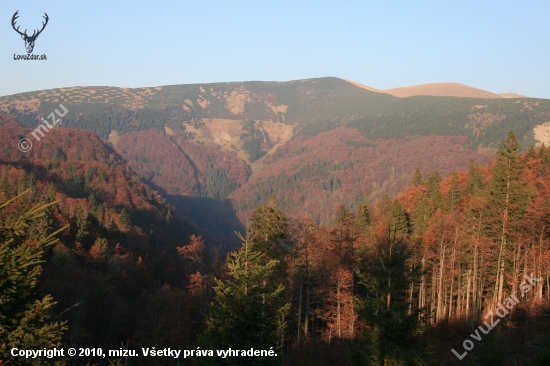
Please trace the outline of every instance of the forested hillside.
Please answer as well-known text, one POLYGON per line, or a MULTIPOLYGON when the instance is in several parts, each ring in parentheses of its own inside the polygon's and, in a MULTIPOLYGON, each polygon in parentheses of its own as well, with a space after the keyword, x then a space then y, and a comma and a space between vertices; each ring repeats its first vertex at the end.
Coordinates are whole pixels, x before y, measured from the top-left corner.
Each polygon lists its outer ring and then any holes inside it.
MULTIPOLYGON (((4 150, 0 167, 0 263, 11 263, 5 255, 12 255, 5 248, 31 248, 53 232, 58 239, 36 252, 46 262, 29 264, 39 269, 39 298, 52 294, 43 304, 57 302, 50 315, 63 314, 60 319, 44 317, 33 321, 43 328, 54 321, 62 321, 30 342, 51 342, 68 346, 138 349, 145 347, 212 350, 273 348, 277 357, 191 357, 183 359, 133 357, 124 359, 81 358, 71 360, 82 365, 92 362, 135 365, 218 364, 354 365, 359 364, 446 364, 547 365, 550 361, 549 335, 550 293, 550 148, 543 147, 522 152, 515 134, 511 131, 487 166, 476 164, 468 154, 462 156, 466 169, 441 176, 438 171, 413 171, 413 179, 394 200, 384 195, 373 204, 365 196, 353 211, 344 205, 324 213, 330 223, 320 225, 308 214, 295 218, 285 216, 274 198, 252 210, 246 231, 238 234, 242 247, 226 256, 218 247, 206 247, 194 228, 168 206, 161 195, 140 180, 113 150, 87 131, 56 129, 29 154, 4 150), (29 216, 16 234, 12 228, 30 208, 46 204, 43 215, 29 216), (72 149, 81 143, 83 150, 72 149)), ((29 132, 11 118, 0 119, 7 144, 29 132)), ((340 130, 352 149, 368 149, 381 142, 357 139, 353 130, 340 130)), ((3 321, 0 345, 21 346, 16 330, 3 321)), ((5 307, 14 322, 29 316, 18 307, 5 307)), ((15 299, 17 292, 1 292, 4 299, 15 299)), ((0 290, 8 289, 15 277, 10 276, 0 290)), ((2 360, 11 359, 1 346, 2 360)))
POLYGON ((463 147, 466 137, 438 136, 414 136, 398 139, 384 139, 370 140, 356 130, 344 127, 312 136, 299 136, 280 148, 277 152, 267 159, 265 168, 254 176, 243 186, 231 195, 243 220, 247 218, 257 205, 261 205, 273 196, 277 197, 284 212, 294 217, 306 214, 310 216, 317 222, 329 223, 333 212, 342 202, 348 207, 355 210, 368 192, 370 200, 380 199, 386 194, 393 197, 402 191, 408 184, 417 167, 445 174, 457 169, 467 169, 467 162, 471 159, 483 163, 488 162, 491 155, 470 150, 463 147))
POLYGON ((168 135, 155 129, 147 131, 133 132, 120 137, 117 144, 117 150, 127 159, 129 167, 141 176, 147 182, 161 191, 180 212, 193 219, 198 225, 209 228, 211 234, 228 237, 232 236, 234 228, 239 228, 240 224, 234 213, 233 207, 227 196, 247 181, 251 173, 248 165, 236 156, 226 153, 216 146, 206 145, 199 145, 191 141, 184 135, 179 133, 168 135))
MULTIPOLYGON (((146 184, 128 167, 117 153, 89 131, 58 129, 51 131, 46 138, 34 145, 32 152, 24 153, 12 148, 13 142, 28 134, 29 130, 22 127, 12 118, 0 117, 1 140, 4 147, 0 154, 0 203, 12 200, 1 211, 0 240, 14 233, 9 227, 33 206, 48 205, 39 218, 25 223, 17 233, 15 242, 2 241, 2 267, 12 262, 4 256, 28 253, 15 251, 14 242, 29 243, 32 252, 32 245, 60 229, 58 242, 44 248, 45 265, 40 275, 39 292, 42 296, 52 294, 55 301, 52 308, 45 307, 46 318, 61 314, 66 309, 78 304, 62 317, 69 329, 61 340, 65 346, 79 347, 95 344, 118 348, 121 340, 137 339, 146 343, 159 335, 151 331, 160 319, 150 317, 157 309, 160 293, 164 298, 175 298, 181 293, 171 286, 185 287, 186 273, 180 266, 176 247, 198 232, 196 227, 167 203, 159 193, 146 184), (136 332, 141 327, 148 330, 138 336, 136 332)), ((27 344, 37 346, 32 340, 16 338, 18 332, 33 334, 36 342, 45 341, 49 336, 47 329, 45 334, 32 332, 29 325, 15 323, 26 309, 22 303, 15 302, 15 307, 7 306, 6 293, 2 292, 1 316, 13 317, 13 325, 24 328, 11 328, 3 317, 1 322, 0 343, 11 348, 27 344)), ((12 278, 1 275, 2 291, 7 289, 12 278)), ((8 357, 14 365, 27 363, 8 357)), ((18 293, 24 290, 19 283, 14 283, 18 293)), ((7 357, 4 353, 0 358, 3 362, 7 357)), ((54 343, 42 343, 53 347, 54 343)))

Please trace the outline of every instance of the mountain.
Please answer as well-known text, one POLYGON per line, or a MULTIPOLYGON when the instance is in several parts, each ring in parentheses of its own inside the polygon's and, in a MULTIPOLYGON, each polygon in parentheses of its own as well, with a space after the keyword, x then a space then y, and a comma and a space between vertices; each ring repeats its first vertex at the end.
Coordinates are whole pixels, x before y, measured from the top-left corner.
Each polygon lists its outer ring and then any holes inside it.
MULTIPOLYGON (((122 92, 117 103, 77 101, 72 94, 11 96, 0 118, 0 228, 4 235, 3 263, 12 263, 24 241, 27 248, 61 228, 58 242, 43 253, 15 269, 16 279, 25 277, 26 270, 40 275, 33 298, 52 295, 51 319, 68 320, 62 347, 86 348, 97 344, 106 349, 210 349, 220 333, 234 350, 252 338, 242 328, 265 333, 265 324, 277 325, 283 313, 287 329, 280 328, 283 364, 357 364, 381 347, 379 339, 408 332, 407 343, 400 338, 392 346, 403 360, 416 353, 429 364, 456 363, 450 351, 456 349, 473 363, 502 364, 505 357, 515 357, 530 365, 548 365, 550 238, 547 231, 550 224, 550 150, 544 146, 521 153, 521 147, 550 138, 550 101, 533 99, 488 99, 422 96, 399 97, 361 88, 337 78, 279 83, 242 83, 170 87, 164 96, 161 89, 122 91, 107 87, 105 94, 122 92), (208 244, 198 234, 209 235, 229 246, 232 230, 241 231, 250 216, 250 233, 242 238, 242 248, 226 256, 222 247, 208 244), (44 215, 26 221, 16 233, 11 224, 32 207, 46 204, 44 215), (66 110, 62 123, 51 129, 43 122, 56 110, 66 110), (495 312, 503 321, 489 334, 489 319, 495 312), (25 137, 34 145, 25 153, 20 142, 25 137), (483 340, 468 349, 467 339, 483 340), (400 320, 381 328, 389 317, 400 320)), ((107 360, 93 356, 79 359, 77 364, 98 364, 107 360)), ((13 286, 5 286, 4 298, 17 299, 13 286)), ((161 366, 176 362, 167 357, 155 361, 161 366)), ((151 360, 134 356, 134 364, 148 364, 151 360)), ((8 347, 0 347, 2 360, 10 356, 8 347)), ((108 363, 125 362, 108 354, 108 363)), ((20 309, 37 309, 30 301, 20 309)))
POLYGON ((514 129, 524 149, 547 137, 538 130, 550 119, 550 100, 506 97, 456 83, 440 83, 385 90, 379 90, 337 78, 320 78, 285 82, 242 82, 164 86, 151 88, 78 87, 47 90, 0 97, 0 111, 16 118, 29 128, 36 128, 37 123, 62 105, 69 111, 62 120, 61 127, 91 130, 114 147, 140 177, 164 195, 173 206, 193 219, 197 224, 221 235, 231 235, 237 222, 244 224, 252 208, 275 194, 285 211, 299 215, 307 212, 320 222, 328 222, 319 209, 342 203, 354 208, 367 191, 372 201, 386 194, 394 195, 405 189, 416 167, 425 172, 436 170, 443 175, 464 167, 469 158, 481 164, 486 163, 510 130, 514 129))

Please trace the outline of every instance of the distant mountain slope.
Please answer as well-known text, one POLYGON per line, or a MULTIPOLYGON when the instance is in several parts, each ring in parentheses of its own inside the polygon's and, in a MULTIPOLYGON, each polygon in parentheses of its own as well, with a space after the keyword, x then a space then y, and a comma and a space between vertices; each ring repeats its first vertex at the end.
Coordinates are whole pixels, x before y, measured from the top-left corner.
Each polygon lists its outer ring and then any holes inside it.
POLYGON ((351 80, 345 80, 360 88, 370 91, 392 95, 396 97, 403 98, 414 96, 446 96, 468 98, 484 98, 488 99, 507 98, 528 98, 527 96, 511 93, 503 93, 497 94, 480 89, 468 86, 463 84, 451 82, 431 83, 412 86, 395 88, 383 90, 370 87, 351 80))
POLYGON ((524 95, 512 93, 500 93, 499 96, 505 98, 530 98, 524 95))
POLYGON ((266 167, 233 193, 230 197, 234 199, 241 220, 245 220, 252 212, 255 206, 267 201, 271 196, 276 196, 285 212, 295 217, 305 213, 322 223, 329 223, 338 205, 342 203, 354 209, 367 192, 371 200, 378 200, 385 194, 395 196, 409 184, 412 176, 417 168, 427 172, 437 171, 444 175, 458 169, 467 169, 470 158, 483 165, 493 157, 492 153, 480 153, 464 148, 466 137, 440 136, 412 136, 399 139, 384 139, 370 140, 355 129, 340 127, 334 130, 323 132, 314 136, 300 136, 285 145, 266 161, 266 167))
POLYGON ((28 174, 32 173, 36 179, 44 185, 53 184, 63 196, 63 200, 71 207, 71 215, 74 214, 74 208, 80 203, 86 213, 91 205, 87 203, 92 195, 97 204, 105 204, 105 208, 111 210, 109 215, 116 221, 121 210, 125 210, 134 226, 131 231, 134 240, 146 241, 148 233, 153 229, 161 239, 171 235, 187 237, 197 232, 197 228, 186 218, 175 212, 162 196, 148 185, 127 166, 123 158, 113 149, 91 132, 74 129, 55 128, 39 141, 35 141, 31 151, 24 153, 17 148, 18 141, 24 137, 32 139, 31 130, 22 126, 14 119, 0 114, 0 143, 3 147, 0 151, 0 162, 7 169, 3 179, 8 179, 9 168, 24 169, 28 174), (166 224, 166 217, 171 217, 172 223, 169 230, 166 224))
POLYGON ((458 83, 445 82, 443 83, 432 83, 413 86, 396 88, 384 90, 383 92, 402 98, 404 97, 419 96, 449 96, 475 98, 484 98, 493 99, 500 98, 500 96, 496 94, 480 89, 475 88, 458 83))
POLYGON ((294 213, 315 211, 314 194, 323 193, 323 204, 331 205, 336 202, 354 204, 364 189, 373 189, 373 171, 379 172, 376 195, 398 193, 410 179, 415 168, 445 172, 463 167, 460 163, 471 158, 482 164, 488 155, 493 154, 512 128, 524 148, 548 138, 545 123, 550 122, 550 100, 527 98, 503 98, 496 94, 454 83, 437 83, 383 91, 337 78, 319 78, 284 82, 246 82, 176 85, 149 88, 79 87, 47 90, 0 97, 0 112, 13 116, 29 128, 36 128, 37 123, 63 104, 69 112, 62 120, 62 126, 93 131, 115 148, 144 180, 162 192, 180 210, 211 231, 232 233, 235 226, 233 209, 242 221, 253 205, 265 202, 270 194, 277 194, 285 203, 284 207, 294 213), (303 144, 328 139, 338 141, 328 157, 323 150, 313 149, 314 155, 303 144), (311 169, 329 169, 314 180, 300 161, 315 164, 311 169), (393 155, 423 158, 416 161, 402 162, 393 155), (435 163, 441 157, 429 157, 432 153, 445 155, 445 164, 435 163), (349 160, 354 168, 341 169, 341 163, 349 160), (363 171, 364 178, 353 178, 356 171, 363 171), (296 171, 281 170, 281 164, 296 171), (265 190, 271 178, 273 189, 265 190), (449 151, 445 150, 446 141, 451 141, 449 151), (311 186, 310 193, 299 191, 311 186), (387 174, 394 167, 393 179, 387 174), (384 175, 377 169, 384 165, 384 175), (342 151, 352 155, 341 157, 342 151))
POLYGON ((375 92, 380 93, 384 93, 389 94, 391 93, 388 93, 384 90, 377 89, 351 80, 345 79, 344 80, 358 87, 366 90, 375 92))

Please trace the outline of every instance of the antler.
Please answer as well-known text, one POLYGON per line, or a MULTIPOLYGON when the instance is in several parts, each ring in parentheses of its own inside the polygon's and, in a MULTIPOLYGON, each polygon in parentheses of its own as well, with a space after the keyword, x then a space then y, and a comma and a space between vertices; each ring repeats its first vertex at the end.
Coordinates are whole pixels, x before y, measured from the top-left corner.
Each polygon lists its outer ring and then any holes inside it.
POLYGON ((18 33, 23 36, 27 36, 26 34, 26 30, 25 29, 25 33, 20 32, 19 29, 19 25, 16 29, 16 20, 19 16, 18 15, 18 11, 16 11, 12 18, 12 26, 14 30, 18 33))
POLYGON ((37 32, 36 30, 34 31, 32 36, 28 38, 34 38, 38 37, 39 34, 43 31, 46 26, 48 22, 49 18, 46 12, 44 18, 45 18, 45 22, 43 22, 43 26, 41 30, 37 32))

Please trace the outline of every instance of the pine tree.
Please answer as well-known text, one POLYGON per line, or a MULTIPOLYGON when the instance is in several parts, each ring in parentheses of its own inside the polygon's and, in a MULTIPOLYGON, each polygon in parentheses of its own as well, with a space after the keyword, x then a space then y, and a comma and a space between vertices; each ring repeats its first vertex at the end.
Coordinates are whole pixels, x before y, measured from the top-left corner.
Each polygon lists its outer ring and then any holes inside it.
POLYGON ((424 185, 424 184, 420 170, 417 168, 415 172, 415 174, 412 180, 412 184, 413 186, 417 186, 424 185))
POLYGON ((421 195, 418 199, 417 203, 414 207, 411 213, 412 228, 412 232, 414 236, 419 236, 423 235, 429 224, 429 220, 432 215, 432 205, 430 201, 426 195, 421 195))
POLYGON ((40 203, 43 205, 49 205, 43 211, 43 215, 35 220, 32 221, 29 225, 29 238, 34 240, 38 240, 42 237, 47 237, 53 232, 55 227, 58 227, 56 219, 54 213, 54 206, 56 208, 55 199, 52 200, 48 195, 41 198, 40 203))
MULTIPOLYGON (((50 320, 51 310, 56 303, 50 294, 39 299, 37 287, 43 261, 44 250, 52 246, 58 240, 54 237, 67 227, 65 227, 45 237, 40 238, 37 242, 30 243, 27 235, 29 224, 41 217, 48 205, 35 206, 12 222, 0 226, 0 345, 5 344, 0 349, 1 354, 0 359, 9 360, 9 365, 41 365, 45 364, 58 365, 65 364, 61 359, 57 361, 43 358, 29 359, 18 357, 12 357, 9 351, 14 348, 27 349, 60 348, 62 334, 67 330, 66 321, 50 320)), ((4 209, 21 195, 0 205, 0 210, 4 209)))
POLYGON ((107 258, 109 254, 109 247, 107 239, 103 238, 98 238, 90 249, 90 256, 92 257, 93 261, 97 263, 101 263, 105 261, 107 258))
POLYGON ((7 175, 8 175, 8 172, 6 171, 5 175, 0 184, 0 192, 3 192, 7 198, 12 198, 14 194, 14 190, 10 183, 9 183, 7 175))
POLYGON ((25 170, 21 170, 19 177, 19 186, 17 194, 22 194, 28 187, 27 188, 28 181, 27 183, 27 178, 25 170))
POLYGON ((492 176, 489 182, 488 211, 489 222, 486 230, 488 235, 496 239, 498 243, 496 267, 496 281, 493 301, 501 301, 504 293, 504 281, 508 251, 513 240, 513 233, 514 227, 522 218, 529 200, 529 191, 525 182, 520 181, 525 168, 525 163, 520 158, 521 149, 514 132, 510 131, 509 135, 500 148, 497 157, 492 176))
POLYGON ((250 243, 252 250, 265 254, 264 259, 265 263, 273 259, 279 261, 274 271, 274 280, 282 283, 286 283, 286 258, 290 245, 290 239, 287 232, 288 223, 279 206, 273 197, 268 204, 257 207, 250 219, 251 230, 253 234, 254 240, 250 243))
POLYGON ((395 230, 399 233, 405 235, 409 235, 409 225, 406 213, 404 209, 399 200, 395 199, 391 204, 388 216, 386 222, 388 226, 392 231, 395 230))
POLYGON ((56 201, 57 199, 56 194, 57 196, 55 185, 52 183, 50 183, 49 187, 48 185, 48 190, 46 195, 45 202, 51 203, 52 202, 56 201))
POLYGON ((470 159, 468 174, 467 182, 466 183, 465 194, 469 195, 480 196, 484 186, 483 178, 479 169, 474 161, 470 159))
MULTIPOLYGON (((199 338, 199 343, 203 349, 226 350, 230 348, 234 350, 269 350, 277 344, 283 333, 285 325, 279 320, 288 312, 289 304, 280 305, 284 288, 283 284, 276 284, 269 282, 278 261, 273 259, 265 261, 265 254, 252 249, 251 243, 254 239, 249 231, 246 237, 239 236, 243 243, 242 247, 239 251, 230 253, 227 262, 229 271, 227 280, 216 279, 214 302, 210 305, 210 315, 207 321, 206 328, 199 338)), ((280 357, 240 357, 240 351, 238 357, 216 358, 204 357, 195 360, 198 365, 280 365, 280 357)), ((275 350, 280 354, 283 350, 275 350)))
POLYGON ((367 196, 365 196, 364 200, 359 203, 359 206, 357 211, 356 218, 357 223, 360 228, 363 228, 371 224, 372 218, 370 205, 368 201, 367 196))
POLYGON ((90 212, 93 214, 97 208, 98 203, 94 193, 93 195, 93 193, 89 195, 88 200, 88 204, 90 212))
MULTIPOLYGON (((127 209, 123 208, 120 213, 120 223, 126 227, 130 226, 131 224, 130 216, 126 210, 127 209)), ((170 216, 170 211, 168 211, 167 218, 169 214, 170 216)), ((169 226, 169 223, 168 224, 169 226)))
POLYGON ((392 203, 392 202, 387 194, 384 194, 382 198, 378 203, 377 210, 379 212, 377 212, 380 217, 385 217, 389 214, 392 203))
POLYGON ((431 199, 433 203, 434 209, 441 208, 443 197, 440 191, 440 184, 442 180, 440 175, 438 172, 434 172, 428 177, 427 184, 427 196, 431 199))
POLYGON ((79 205, 75 208, 75 213, 73 219, 72 226, 72 231, 77 241, 82 242, 86 239, 88 235, 87 226, 87 218, 81 206, 79 205))
POLYGON ((528 152, 526 156, 527 159, 532 159, 536 156, 536 152, 534 146, 535 145, 530 145, 528 152))
POLYGON ((273 197, 268 204, 257 207, 250 219, 250 224, 255 237, 254 244, 254 249, 264 252, 271 258, 279 259, 280 254, 286 250, 287 240, 287 236, 286 232, 288 224, 282 212, 279 208, 279 205, 273 197))
POLYGON ((29 184, 25 170, 21 170, 19 176, 18 188, 16 194, 22 196, 18 200, 17 210, 18 214, 22 214, 23 212, 27 212, 30 208, 32 199, 36 189, 28 190, 29 184), (21 193, 26 192, 26 195, 21 193))
POLYGON ((418 347, 418 338, 423 332, 421 325, 427 312, 424 308, 414 309, 406 294, 410 287, 419 283, 422 274, 419 269, 409 263, 413 253, 402 240, 397 238, 397 230, 390 228, 386 237, 378 243, 378 247, 364 262, 359 264, 356 271, 360 281, 359 283, 367 292, 357 300, 357 309, 361 318, 368 324, 365 330, 364 347, 351 351, 361 364, 387 366, 385 365, 424 365, 424 351, 418 347))
POLYGON ((448 211, 451 211, 458 207, 461 201, 461 194, 458 182, 458 176, 456 172, 452 172, 451 175, 451 186, 449 191, 447 195, 447 207, 448 211))

